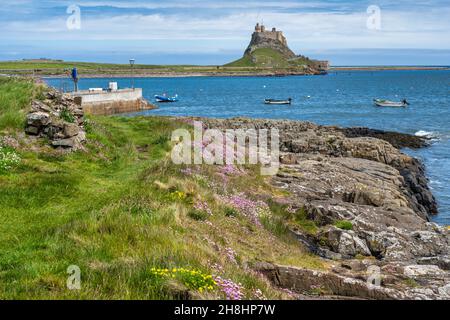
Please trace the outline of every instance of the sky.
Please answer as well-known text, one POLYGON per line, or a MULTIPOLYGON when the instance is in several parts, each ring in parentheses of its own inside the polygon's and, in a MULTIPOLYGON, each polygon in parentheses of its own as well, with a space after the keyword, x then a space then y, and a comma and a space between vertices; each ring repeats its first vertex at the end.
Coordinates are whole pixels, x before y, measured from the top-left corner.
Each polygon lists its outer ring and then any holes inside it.
POLYGON ((161 0, 0 0, 0 60, 18 60, 26 58, 47 58, 80 61, 127 63, 130 58, 136 59, 137 63, 154 64, 193 64, 210 65, 223 64, 241 57, 248 44, 256 22, 263 22, 268 28, 275 27, 284 31, 291 49, 297 53, 320 59, 328 59, 334 65, 450 65, 450 0, 387 1, 383 0, 358 1, 354 0, 286 0, 278 1, 230 0, 226 1, 212 0, 161 0))

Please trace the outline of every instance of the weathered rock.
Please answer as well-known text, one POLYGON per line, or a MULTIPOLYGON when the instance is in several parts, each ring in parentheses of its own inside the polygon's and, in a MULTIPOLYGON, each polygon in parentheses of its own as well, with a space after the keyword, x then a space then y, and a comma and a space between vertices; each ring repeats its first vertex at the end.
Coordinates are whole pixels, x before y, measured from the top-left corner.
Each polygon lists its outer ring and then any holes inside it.
POLYGON ((299 268, 265 264, 259 264, 254 268, 263 274, 276 285, 302 294, 309 294, 319 291, 324 295, 331 295, 353 297, 368 299, 378 299, 382 300, 391 299, 404 299, 411 298, 402 292, 370 284, 366 281, 359 280, 324 271, 318 271, 299 268))
POLYGON ((83 149, 82 143, 86 141, 86 135, 83 129, 84 119, 84 111, 75 103, 71 97, 62 94, 51 89, 46 95, 46 99, 42 101, 37 100, 33 101, 31 106, 32 112, 27 115, 27 125, 24 131, 30 135, 41 136, 49 139, 51 145, 57 148, 62 148, 74 150, 78 150, 83 149), (74 123, 65 122, 61 115, 63 111, 71 114, 74 118, 74 123))
POLYGON ((450 284, 446 284, 445 286, 438 288, 438 290, 439 294, 447 299, 450 298, 450 284))
POLYGON ((371 253, 364 239, 360 239, 353 231, 345 231, 332 226, 318 235, 323 242, 324 238, 332 251, 340 253, 344 256, 351 257, 358 255, 370 256, 371 253))
POLYGON ((435 256, 433 257, 425 257, 417 260, 418 264, 423 264, 428 265, 430 264, 440 266, 438 267, 444 270, 450 270, 450 257, 441 257, 435 256))
MULTIPOLYGON (((436 202, 428 187, 423 167, 418 160, 402 153, 386 141, 370 137, 362 137, 348 138, 341 128, 319 126, 306 122, 271 120, 252 120, 239 118, 223 120, 205 119, 206 125, 211 128, 228 129, 265 129, 276 128, 280 131, 281 157, 281 171, 272 179, 275 186, 291 191, 294 195, 292 201, 293 205, 306 211, 307 216, 321 226, 326 226, 340 220, 351 221, 354 226, 354 236, 347 233, 338 244, 332 242, 327 249, 345 256, 369 253, 377 258, 393 260, 400 259, 416 260, 423 257, 448 255, 449 232, 440 231, 432 224, 427 224, 428 216, 436 211, 436 202)), ((412 141, 416 141, 416 137, 399 134, 404 145, 410 136, 412 141)), ((383 135, 380 130, 376 135, 383 135)), ((394 135, 390 134, 391 140, 394 135)))
MULTIPOLYGON (((410 146, 422 144, 417 138, 408 135, 359 130, 349 131, 341 128, 319 126, 306 122, 274 120, 252 120, 239 118, 226 120, 202 119, 207 128, 228 129, 265 129, 276 128, 280 131, 281 158, 280 172, 272 178, 273 185, 284 190, 288 190, 292 195, 287 201, 291 207, 301 210, 308 219, 313 220, 320 229, 318 233, 312 235, 289 223, 292 233, 312 252, 328 259, 339 260, 368 255, 375 257, 382 267, 389 271, 383 281, 394 283, 403 296, 424 299, 439 297, 439 288, 445 287, 449 277, 448 262, 450 255, 450 239, 448 230, 429 222, 429 216, 437 212, 436 202, 429 188, 423 165, 417 160, 401 152, 387 141, 395 142, 397 146, 410 146), (441 274, 440 280, 430 273, 419 276, 412 276, 418 267, 412 268, 405 274, 404 267, 433 263, 434 269, 441 274), (332 225, 342 220, 351 222, 352 230, 340 230, 332 225), (409 280, 419 282, 420 288, 402 287, 402 282, 409 280)), ((358 279, 362 276, 350 270, 346 277, 358 279)))
POLYGON ((388 142, 396 148, 411 148, 416 149, 424 147, 428 145, 429 139, 422 137, 414 136, 406 134, 395 132, 390 132, 362 127, 355 127, 351 128, 338 128, 345 136, 349 138, 370 137, 379 139, 384 140, 388 142))
POLYGON ((38 135, 40 131, 41 130, 37 127, 33 126, 28 126, 25 128, 25 132, 30 135, 38 135))
POLYGON ((39 111, 40 112, 34 112, 27 115, 27 125, 29 126, 33 126, 39 128, 43 127, 49 124, 50 120, 50 116, 48 113, 39 111))
POLYGON ((69 148, 73 148, 75 145, 75 140, 71 138, 67 139, 63 139, 54 141, 52 141, 52 146, 56 147, 69 148))
POLYGON ((415 277, 421 277, 425 276, 434 277, 440 277, 445 276, 446 272, 442 270, 437 266, 433 265, 409 265, 404 268, 404 273, 406 276, 414 278, 415 277))
POLYGON ((52 111, 52 110, 49 106, 42 102, 37 100, 33 101, 32 102, 32 110, 36 112, 44 112, 51 113, 52 111))
POLYGON ((69 138, 75 136, 79 134, 81 130, 79 126, 75 124, 69 123, 65 123, 64 126, 64 134, 66 138, 69 138))
POLYGON ((87 140, 85 131, 80 131, 77 136, 76 138, 78 141, 78 142, 82 143, 86 141, 87 140))
POLYGON ((425 300, 448 299, 450 286, 448 275, 428 278, 423 274, 415 277, 416 281, 409 282, 407 276, 403 274, 403 267, 393 264, 386 265, 380 268, 377 264, 369 260, 355 261, 350 262, 354 267, 343 266, 334 268, 330 271, 314 270, 269 264, 270 263, 257 263, 253 268, 263 274, 278 287, 285 288, 304 295, 319 294, 326 298, 331 296, 350 297, 361 299, 392 299, 425 300))

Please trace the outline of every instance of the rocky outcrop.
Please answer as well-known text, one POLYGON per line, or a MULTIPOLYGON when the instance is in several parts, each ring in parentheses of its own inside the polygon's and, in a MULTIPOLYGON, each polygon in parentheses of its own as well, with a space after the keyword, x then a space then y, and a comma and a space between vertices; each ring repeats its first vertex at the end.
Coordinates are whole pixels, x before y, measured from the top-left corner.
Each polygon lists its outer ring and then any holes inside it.
POLYGON ((225 66, 231 67, 256 67, 279 70, 272 75, 288 75, 293 74, 300 75, 304 75, 308 74, 313 75, 322 74, 327 71, 330 67, 329 61, 319 61, 310 59, 302 55, 296 55, 288 46, 287 40, 282 31, 276 29, 266 30, 264 25, 256 24, 255 31, 252 35, 250 43, 244 53, 244 57, 225 66))
POLYGON ((84 113, 81 107, 74 103, 73 99, 51 89, 46 95, 45 100, 36 100, 32 101, 31 112, 27 115, 25 131, 28 135, 38 136, 47 138, 53 147, 71 150, 78 150, 83 149, 83 144, 86 139, 86 134, 84 128, 84 113))
POLYGON ((379 130, 362 127, 354 127, 350 128, 336 128, 337 130, 342 132, 347 138, 370 137, 379 139, 384 140, 388 142, 396 148, 409 148, 416 149, 424 147, 429 144, 429 139, 425 137, 414 136, 406 134, 395 132, 390 132, 379 130))
POLYGON ((277 36, 276 32, 273 37, 271 32, 255 32, 252 36, 251 42, 245 52, 245 54, 250 56, 254 51, 258 49, 267 48, 272 49, 282 54, 283 57, 287 59, 292 59, 296 57, 295 53, 289 48, 285 39, 283 35, 277 36))
POLYGON ((311 296, 317 296, 323 299, 348 297, 350 298, 376 300, 425 300, 450 299, 450 279, 447 274, 435 266, 423 266, 411 265, 403 266, 391 264, 380 267, 368 261, 355 261, 351 263, 342 263, 335 266, 329 271, 322 271, 263 263, 255 264, 254 269, 263 274, 278 287, 287 288, 306 297, 311 296))
MULTIPOLYGON (((429 216, 437 213, 436 201, 429 188, 423 165, 417 160, 403 153, 394 146, 423 146, 426 142, 410 135, 370 130, 361 128, 351 129, 320 126, 306 122, 266 120, 232 119, 225 120, 203 119, 207 127, 222 129, 263 129, 278 128, 280 133, 281 155, 281 168, 277 175, 271 178, 273 185, 288 192, 292 195, 287 201, 291 209, 313 221, 317 227, 317 232, 311 232, 294 223, 287 224, 291 231, 309 250, 325 258, 340 261, 351 261, 361 258, 376 262, 377 266, 390 270, 389 277, 395 277, 399 283, 404 280, 419 282, 418 287, 426 291, 417 294, 423 298, 432 298, 447 288, 450 253, 450 239, 448 230, 430 222, 429 216), (434 278, 439 274, 439 282, 434 278)), ((418 295, 406 293, 405 288, 401 288, 403 295, 392 295, 392 298, 410 298, 418 295)), ((358 278, 358 274, 352 271, 347 277, 358 278)), ((384 292, 375 297, 368 295, 364 298, 381 298, 384 292)))

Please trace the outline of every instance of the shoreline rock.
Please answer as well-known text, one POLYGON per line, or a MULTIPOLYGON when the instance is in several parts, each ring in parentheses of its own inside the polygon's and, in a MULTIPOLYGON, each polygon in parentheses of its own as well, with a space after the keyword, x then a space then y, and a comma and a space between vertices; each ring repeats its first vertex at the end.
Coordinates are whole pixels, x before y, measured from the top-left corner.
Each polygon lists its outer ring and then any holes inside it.
MULTIPOLYGON (((314 222, 319 231, 312 233, 298 225, 288 224, 289 229, 306 248, 323 258, 340 262, 357 262, 361 259, 368 259, 392 279, 394 289, 400 290, 401 294, 393 294, 392 298, 407 299, 411 298, 430 299, 441 297, 446 299, 450 297, 442 294, 449 285, 450 234, 448 229, 429 222, 429 216, 437 213, 436 201, 429 188, 424 167, 420 161, 403 153, 387 141, 399 146, 425 146, 427 142, 410 135, 358 128, 347 129, 336 127, 319 126, 308 122, 236 118, 232 119, 201 119, 207 128, 222 129, 265 129, 276 128, 280 131, 281 165, 279 173, 271 178, 271 182, 275 187, 288 191, 291 195, 285 203, 314 222), (415 291, 402 285, 403 281, 420 282, 415 291), (343 221, 345 227, 338 227, 343 221)), ((359 279, 361 275, 354 270, 344 270, 347 278, 359 279)), ((384 298, 384 293, 379 296, 364 296, 364 298, 384 298)))

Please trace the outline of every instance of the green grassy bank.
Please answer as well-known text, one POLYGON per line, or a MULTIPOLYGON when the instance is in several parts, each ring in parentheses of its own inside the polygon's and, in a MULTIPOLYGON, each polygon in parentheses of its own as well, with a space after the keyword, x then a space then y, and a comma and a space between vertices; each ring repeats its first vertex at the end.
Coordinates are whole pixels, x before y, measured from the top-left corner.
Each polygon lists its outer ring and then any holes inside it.
POLYGON ((170 158, 172 130, 191 127, 186 122, 160 118, 89 117, 86 127, 88 138, 86 150, 67 154, 48 147, 47 141, 29 138, 23 134, 23 121, 32 99, 40 99, 46 89, 26 80, 0 79, 0 299, 178 299, 183 298, 216 299, 225 298, 222 284, 217 280, 218 276, 236 283, 243 299, 271 298, 276 299, 289 299, 288 294, 272 286, 250 267, 259 260, 320 269, 325 267, 321 261, 305 252, 286 230, 284 219, 291 216, 293 223, 300 218, 272 200, 286 195, 271 188, 256 167, 233 168, 233 172, 224 172, 222 167, 210 166, 181 167, 173 164, 170 158), (67 269, 71 264, 81 268, 81 290, 69 290, 66 284, 68 276, 67 269), (232 196, 239 196, 251 205, 241 208, 223 200, 232 196), (261 226, 245 214, 254 207, 261 211, 261 226), (8 155, 16 155, 16 161, 8 161, 8 155))
POLYGON ((253 51, 251 55, 246 55, 240 59, 226 65, 224 67, 240 67, 244 68, 257 67, 262 67, 264 66, 277 69, 292 69, 293 71, 298 70, 303 70, 304 67, 311 65, 311 60, 304 58, 299 58, 291 60, 286 59, 283 54, 276 50, 268 48, 260 48, 253 51))
MULTIPOLYGON (((81 76, 89 77, 98 76, 130 76, 132 72, 129 64, 110 64, 79 62, 47 61, 38 61, 12 61, 0 62, 0 74, 9 74, 25 76, 31 75, 40 76, 65 76, 72 68, 77 67, 81 76)), ((261 63, 257 64, 249 63, 242 59, 238 62, 223 66, 204 66, 182 65, 148 65, 138 64, 134 66, 132 74, 145 77, 161 76, 199 74, 206 75, 255 74, 293 72, 293 67, 298 66, 286 63, 281 63, 276 65, 268 64, 265 66, 261 63)), ((274 60, 270 57, 263 57, 261 61, 274 60)), ((300 68, 296 71, 301 71, 304 69, 300 68)))

